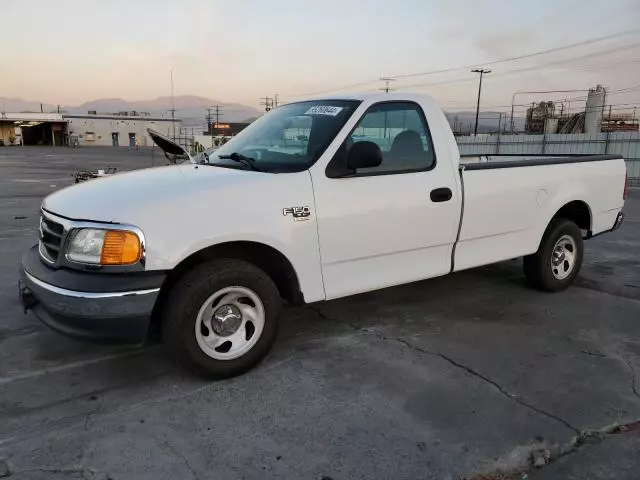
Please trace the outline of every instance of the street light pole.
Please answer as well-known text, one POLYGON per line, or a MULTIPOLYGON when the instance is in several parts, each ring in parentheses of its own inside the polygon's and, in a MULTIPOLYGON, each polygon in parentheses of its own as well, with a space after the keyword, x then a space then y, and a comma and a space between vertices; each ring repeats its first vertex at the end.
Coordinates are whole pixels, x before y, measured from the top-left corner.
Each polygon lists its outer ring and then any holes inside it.
POLYGON ((478 94, 477 105, 475 123, 474 136, 477 136, 479 112, 481 93, 483 75, 486 74, 491 73, 490 69, 480 68, 482 69, 474 69, 470 71, 473 73, 480 73, 479 82, 478 94))

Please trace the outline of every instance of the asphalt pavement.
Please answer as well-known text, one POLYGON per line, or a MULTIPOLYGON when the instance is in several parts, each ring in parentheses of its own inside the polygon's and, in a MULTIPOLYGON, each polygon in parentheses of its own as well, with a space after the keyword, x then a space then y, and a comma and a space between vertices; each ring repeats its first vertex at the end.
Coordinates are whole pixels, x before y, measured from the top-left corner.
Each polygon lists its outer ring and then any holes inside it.
POLYGON ((158 151, 99 148, 0 147, 0 478, 25 479, 301 479, 617 479, 640 479, 640 389, 640 190, 632 190, 626 206, 627 218, 622 230, 587 241, 584 268, 575 286, 565 292, 550 295, 530 289, 523 280, 519 259, 435 279, 325 303, 285 309, 280 336, 273 351, 259 367, 239 378, 210 383, 189 376, 169 360, 160 344, 140 348, 101 346, 73 341, 45 328, 32 314, 24 315, 17 299, 17 273, 21 253, 35 242, 39 206, 44 195, 71 184, 75 169, 114 166, 123 171, 166 163, 158 151))

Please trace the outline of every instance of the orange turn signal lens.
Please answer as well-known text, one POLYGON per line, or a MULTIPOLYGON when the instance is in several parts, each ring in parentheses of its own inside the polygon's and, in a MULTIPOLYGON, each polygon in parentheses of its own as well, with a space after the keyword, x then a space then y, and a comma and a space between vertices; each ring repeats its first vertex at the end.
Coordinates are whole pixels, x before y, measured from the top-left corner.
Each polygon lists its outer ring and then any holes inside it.
POLYGON ((124 265, 136 263, 140 260, 142 253, 142 248, 138 236, 134 233, 129 231, 115 230, 108 230, 105 235, 101 253, 100 263, 103 265, 124 265))

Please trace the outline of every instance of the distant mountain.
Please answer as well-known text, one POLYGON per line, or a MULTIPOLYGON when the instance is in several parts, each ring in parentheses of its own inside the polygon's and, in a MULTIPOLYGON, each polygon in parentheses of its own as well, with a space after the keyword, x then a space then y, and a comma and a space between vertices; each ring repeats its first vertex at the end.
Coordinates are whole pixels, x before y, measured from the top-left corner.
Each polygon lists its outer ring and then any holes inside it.
MULTIPOLYGON (((174 97, 175 109, 192 109, 196 108, 205 109, 217 104, 221 104, 219 101, 204 97, 189 95, 182 95, 174 97)), ((150 109, 167 109, 171 108, 171 97, 167 96, 162 96, 155 99, 132 102, 130 102, 141 108, 150 109)))
POLYGON ((0 112, 40 112, 42 107, 42 111, 47 112, 56 111, 56 106, 49 104, 33 101, 29 101, 19 98, 12 98, 0 97, 0 112))
MULTIPOLYGON (((175 116, 183 121, 183 127, 198 127, 206 124, 206 109, 216 105, 220 105, 220 122, 242 122, 250 118, 255 118, 263 114, 258 109, 249 106, 235 103, 227 103, 204 97, 189 95, 174 96, 175 116)), ((88 101, 78 106, 65 106, 60 109, 67 113, 85 114, 90 111, 96 111, 100 113, 113 113, 123 111, 143 111, 155 116, 169 116, 172 106, 171 97, 164 96, 153 99, 145 100, 129 101, 119 98, 105 98, 88 101)), ((40 112, 40 102, 29 101, 17 98, 8 98, 0 97, 0 111, 13 112, 40 112)), ((57 106, 49 104, 43 104, 41 109, 45 112, 53 112, 57 111, 57 106)))
MULTIPOLYGON (((227 103, 205 97, 190 95, 174 96, 175 117, 182 119, 183 127, 199 127, 206 124, 207 109, 215 105, 220 105, 220 122, 241 122, 247 119, 259 116, 262 113, 255 108, 245 105, 234 103, 227 103)), ((130 111, 139 111, 148 112, 155 116, 169 116, 172 105, 171 97, 163 96, 147 100, 128 101, 118 98, 99 99, 86 102, 79 106, 65 108, 71 113, 86 113, 90 111, 107 112, 130 111)))
POLYGON ((65 110, 71 113, 86 113, 89 111, 108 112, 112 113, 120 111, 131 110, 130 102, 128 102, 120 98, 105 98, 88 101, 76 107, 66 107, 65 110))
MULTIPOLYGON (((190 95, 174 96, 174 101, 177 118, 182 119, 183 127, 203 127, 206 123, 207 108, 220 104, 220 122, 251 122, 264 113, 250 106, 234 103, 226 103, 205 97, 190 95)), ((113 113, 123 111, 139 111, 148 112, 152 115, 169 117, 171 107, 171 97, 163 96, 154 99, 129 101, 119 98, 105 98, 88 101, 78 106, 65 106, 60 110, 68 113, 85 114, 89 111, 96 111, 100 113, 113 113)), ((0 97, 0 111, 11 112, 40 112, 40 102, 24 100, 19 98, 8 98, 0 97)), ((459 112, 445 112, 450 124, 455 130, 465 133, 472 131, 475 123, 475 111, 461 111, 459 112)), ((482 133, 498 131, 499 112, 480 111, 478 131, 482 133)), ((524 130, 524 119, 517 116, 514 120, 514 128, 520 131, 524 130)), ((510 120, 508 114, 502 113, 502 126, 508 130, 510 126, 510 120)), ((57 106, 49 104, 42 104, 43 112, 55 112, 57 106)))
MULTIPOLYGON (((199 127, 206 124, 207 109, 215 105, 220 105, 220 122, 239 122, 251 117, 260 115, 259 111, 252 107, 235 103, 227 103, 204 97, 189 95, 174 96, 175 117, 182 119, 183 127, 199 127)), ((70 113, 85 113, 91 110, 100 112, 137 111, 148 112, 155 116, 169 116, 172 105, 171 97, 163 96, 153 99, 132 101, 128 101, 118 98, 99 99, 87 102, 77 107, 67 108, 70 113)))

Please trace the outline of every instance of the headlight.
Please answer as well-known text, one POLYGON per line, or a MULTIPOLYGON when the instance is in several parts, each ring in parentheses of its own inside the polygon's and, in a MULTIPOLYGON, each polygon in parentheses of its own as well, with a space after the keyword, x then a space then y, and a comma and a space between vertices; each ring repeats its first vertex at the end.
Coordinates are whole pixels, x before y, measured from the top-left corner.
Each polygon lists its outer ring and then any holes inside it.
POLYGON ((101 265, 130 265, 138 262, 142 255, 142 246, 138 235, 133 232, 124 230, 111 230, 86 228, 77 230, 74 234, 67 248, 66 258, 72 262, 101 265))

